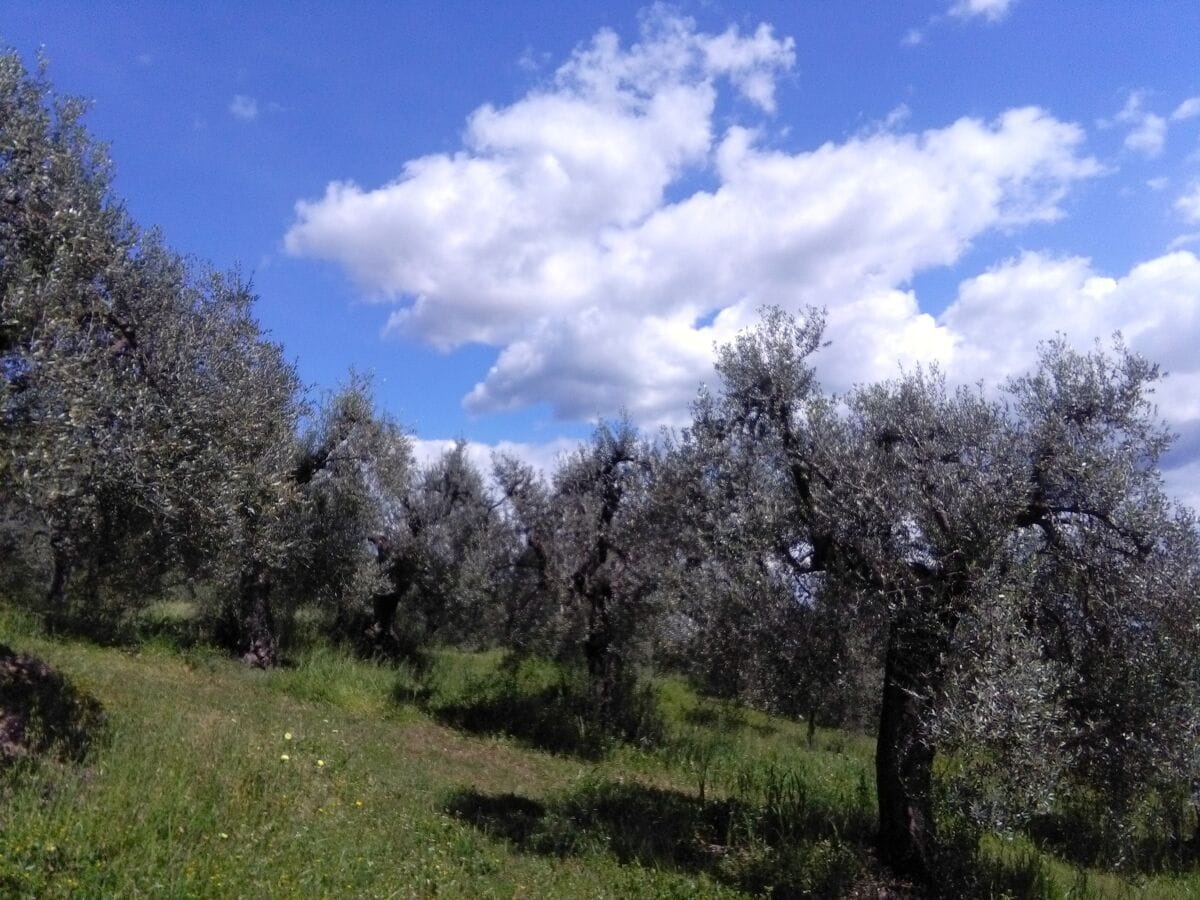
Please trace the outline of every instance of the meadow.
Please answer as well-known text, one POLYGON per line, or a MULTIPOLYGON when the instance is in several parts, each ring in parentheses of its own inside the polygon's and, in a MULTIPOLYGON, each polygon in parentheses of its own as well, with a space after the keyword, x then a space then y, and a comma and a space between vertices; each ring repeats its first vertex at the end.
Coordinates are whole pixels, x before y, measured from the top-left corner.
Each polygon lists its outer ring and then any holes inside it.
MULTIPOLYGON (((0 775, 0 894, 15 897, 589 897, 886 896, 903 888, 881 880, 870 849, 875 820, 871 738, 822 729, 809 744, 806 725, 701 696, 676 677, 651 682, 659 716, 657 736, 638 745, 597 743, 572 708, 575 683, 555 665, 534 659, 510 666, 499 653, 433 652, 420 666, 373 664, 315 640, 303 641, 290 665, 269 671, 251 670, 204 645, 184 641, 187 610, 160 606, 144 641, 117 647, 46 635, 29 615, 0 606, 0 642, 43 658, 104 705, 105 729, 82 759, 23 761, 0 775)), ((1123 876, 1072 865, 1018 837, 986 835, 977 854, 962 846, 959 887, 981 897, 1186 897, 1200 894, 1200 880, 1179 876, 1123 876)))

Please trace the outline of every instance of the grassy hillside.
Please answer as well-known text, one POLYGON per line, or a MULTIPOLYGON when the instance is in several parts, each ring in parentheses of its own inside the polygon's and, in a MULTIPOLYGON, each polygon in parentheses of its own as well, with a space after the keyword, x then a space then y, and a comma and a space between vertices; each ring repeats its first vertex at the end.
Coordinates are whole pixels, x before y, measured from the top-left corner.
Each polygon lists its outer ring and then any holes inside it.
MULTIPOLYGON (((180 650, 161 642, 130 651, 44 638, 23 618, 0 608, 0 641, 44 658, 105 704, 109 732, 83 763, 41 763, 0 774, 0 894, 7 896, 677 897, 754 895, 797 896, 879 895, 869 848, 874 812, 870 741, 823 731, 810 749, 802 726, 700 698, 676 680, 656 685, 666 723, 654 746, 598 749, 586 742, 586 721, 569 722, 569 691, 554 668, 536 663, 506 674, 496 654, 441 653, 423 673, 374 665, 316 646, 288 670, 254 672, 204 649, 180 650)), ((1190 896, 1187 882, 1162 879, 1136 886, 1106 874, 1078 872, 1017 842, 988 839, 984 859, 971 873, 981 894, 1029 896, 1190 896)))

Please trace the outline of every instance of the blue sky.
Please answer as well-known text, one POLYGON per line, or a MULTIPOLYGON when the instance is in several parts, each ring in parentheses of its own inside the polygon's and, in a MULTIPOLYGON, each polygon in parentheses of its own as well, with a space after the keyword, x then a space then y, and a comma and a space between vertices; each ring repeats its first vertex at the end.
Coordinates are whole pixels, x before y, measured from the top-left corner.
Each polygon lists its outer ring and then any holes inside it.
POLYGON ((483 448, 509 440, 540 460, 587 431, 589 419, 625 408, 644 425, 681 422, 699 381, 710 378, 711 347, 752 322, 761 303, 829 306, 832 342, 820 365, 831 388, 895 374, 900 363, 936 360, 957 380, 995 380, 1029 365, 1037 340, 1061 330, 1081 346, 1116 329, 1173 372, 1158 400, 1181 439, 1169 479, 1183 498, 1200 494, 1200 104, 1200 4, 1027 0, 933 0, 929 2, 595 3, 0 3, 0 40, 32 60, 41 46, 57 89, 93 99, 89 128, 112 146, 118 192, 140 224, 161 226, 171 246, 222 268, 240 265, 260 293, 259 315, 314 386, 334 385, 351 366, 374 372, 382 404, 427 441, 465 436, 483 448))

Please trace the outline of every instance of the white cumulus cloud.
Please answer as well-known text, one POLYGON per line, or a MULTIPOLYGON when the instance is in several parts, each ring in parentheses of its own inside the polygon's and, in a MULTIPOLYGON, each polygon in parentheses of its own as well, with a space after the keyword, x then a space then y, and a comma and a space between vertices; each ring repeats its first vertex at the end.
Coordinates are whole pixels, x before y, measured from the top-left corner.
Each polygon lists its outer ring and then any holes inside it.
POLYGON ((1200 179, 1192 182, 1184 193, 1175 201, 1175 206, 1188 222, 1200 222, 1200 179))
POLYGON ((1030 252, 961 283, 956 299, 938 320, 954 344, 947 365, 955 380, 992 382, 1027 369, 1035 362, 1036 343, 1062 333, 1078 349, 1087 349, 1094 340, 1120 332, 1131 349, 1160 364, 1169 375, 1157 388, 1156 399, 1160 410, 1180 437, 1178 450, 1168 462, 1187 471, 1169 473, 1168 481, 1181 494, 1200 497, 1200 477, 1191 480, 1187 472, 1200 476, 1200 469, 1192 463, 1200 453, 1200 358, 1195 351, 1200 342, 1200 260, 1192 252, 1177 250, 1134 266, 1126 275, 1115 277, 1097 271, 1089 260, 1079 257, 1054 257, 1030 252))
MULTIPOLYGON (((1084 130, 1034 107, 1010 109, 989 120, 966 117, 929 130, 904 132, 900 114, 885 127, 815 147, 781 150, 770 129, 778 81, 794 64, 793 44, 767 27, 702 34, 690 21, 659 12, 632 46, 605 30, 576 51, 549 82, 506 106, 482 105, 469 116, 461 149, 404 161, 395 180, 377 187, 333 181, 321 197, 300 201, 285 241, 290 254, 336 261, 368 296, 392 305, 389 327, 443 348, 474 342, 496 347, 496 360, 462 401, 469 411, 481 414, 547 402, 565 420, 627 412, 643 425, 683 422, 698 383, 712 378, 713 347, 754 322, 763 304, 828 307, 830 347, 820 354, 821 377, 832 390, 898 373, 898 362, 937 361, 957 380, 996 379, 1029 366, 1037 340, 1065 330, 1083 346, 1120 328, 1135 346, 1176 372, 1159 397, 1178 428, 1193 428, 1200 379, 1189 348, 1200 345, 1194 298, 1200 295, 1200 263, 1187 251, 1172 252, 1113 278, 1084 259, 1025 254, 964 282, 953 305, 938 317, 924 311, 911 283, 919 273, 955 263, 984 235, 1058 219, 1071 186, 1102 171, 1084 149, 1084 130)), ((1127 110, 1145 119, 1140 97, 1127 110)))
POLYGON ((336 260, 369 295, 399 303, 390 326, 444 348, 477 341, 500 348, 495 364, 464 400, 477 413, 548 401, 562 417, 581 418, 625 408, 642 421, 674 421, 684 411, 697 383, 711 374, 712 346, 752 320, 761 304, 829 305, 833 330, 875 332, 884 344, 864 356, 888 374, 890 352, 941 354, 946 347, 903 286, 920 270, 952 263, 985 231, 1056 219, 1069 186, 1100 168, 1081 152, 1083 130, 1034 108, 1011 109, 991 121, 968 118, 920 133, 878 132, 794 153, 767 148, 758 122, 743 122, 715 134, 714 114, 719 92, 726 85, 765 115, 772 108, 774 80, 793 63, 792 45, 763 26, 750 33, 699 34, 686 19, 658 18, 630 48, 603 31, 560 69, 552 85, 504 107, 482 105, 469 118, 462 150, 409 160, 396 180, 375 189, 335 181, 318 200, 301 201, 285 243, 290 253, 336 260), (669 189, 699 172, 715 180, 715 187, 668 200, 669 189), (915 325, 877 327, 877 323, 911 319, 915 325))
POLYGON ((1001 20, 1007 15, 1014 4, 1014 0, 953 0, 947 12, 952 16, 964 19, 981 18, 989 22, 997 22, 1001 20))

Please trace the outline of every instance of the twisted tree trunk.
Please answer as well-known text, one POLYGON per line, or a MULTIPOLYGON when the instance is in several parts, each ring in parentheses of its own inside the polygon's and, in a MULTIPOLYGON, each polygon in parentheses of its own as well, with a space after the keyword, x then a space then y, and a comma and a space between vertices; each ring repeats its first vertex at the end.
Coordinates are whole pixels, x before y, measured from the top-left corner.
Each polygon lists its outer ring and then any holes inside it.
POLYGON ((242 571, 239 588, 239 607, 240 645, 243 661, 252 666, 267 668, 274 666, 278 661, 278 638, 270 598, 272 584, 269 572, 262 565, 250 564, 242 571))
POLYGON ((945 678, 944 651, 949 638, 943 628, 896 624, 890 630, 886 651, 882 702, 876 754, 876 769, 879 816, 878 848, 881 861, 899 876, 922 886, 932 886, 935 876, 936 833, 932 784, 936 749, 924 730, 933 700, 941 690, 945 678))

